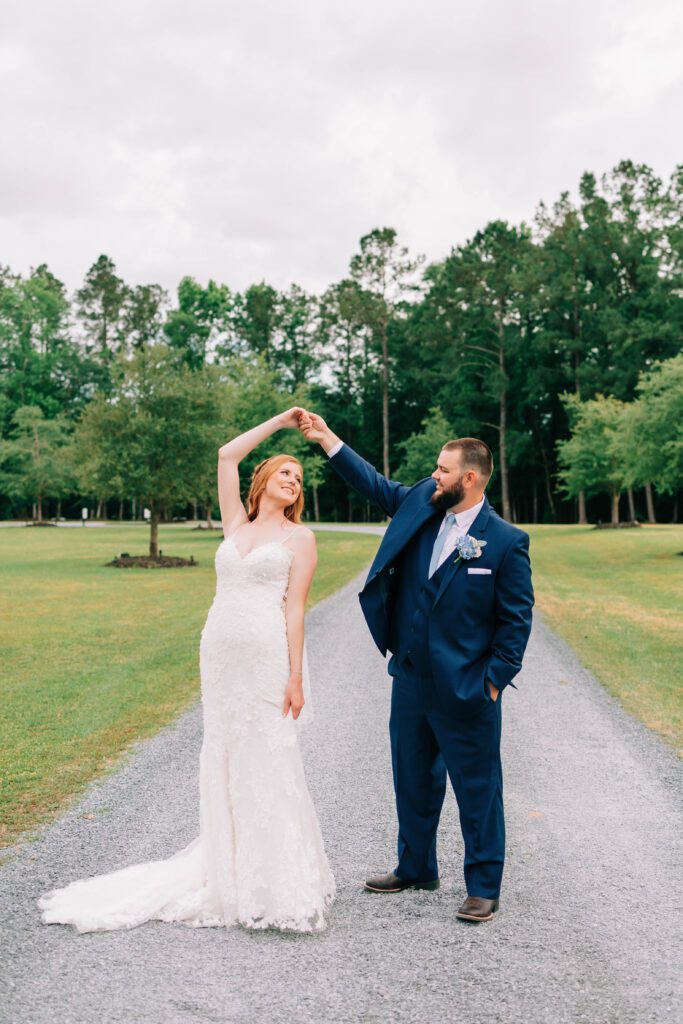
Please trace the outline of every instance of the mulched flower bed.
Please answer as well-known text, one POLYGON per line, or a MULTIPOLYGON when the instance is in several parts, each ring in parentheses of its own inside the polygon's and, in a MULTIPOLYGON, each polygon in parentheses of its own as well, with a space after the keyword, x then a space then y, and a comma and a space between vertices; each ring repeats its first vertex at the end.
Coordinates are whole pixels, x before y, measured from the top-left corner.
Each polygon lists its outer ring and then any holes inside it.
POLYGON ((641 523, 636 521, 630 521, 626 522, 621 522, 617 524, 607 523, 599 523, 595 525, 594 529, 612 529, 635 528, 641 527, 641 523))
POLYGON ((147 569, 162 568, 168 568, 190 566, 195 566, 199 563, 192 556, 188 559, 179 557, 165 556, 161 555, 155 558, 148 556, 131 556, 125 553, 116 557, 105 565, 120 568, 143 568, 147 569))

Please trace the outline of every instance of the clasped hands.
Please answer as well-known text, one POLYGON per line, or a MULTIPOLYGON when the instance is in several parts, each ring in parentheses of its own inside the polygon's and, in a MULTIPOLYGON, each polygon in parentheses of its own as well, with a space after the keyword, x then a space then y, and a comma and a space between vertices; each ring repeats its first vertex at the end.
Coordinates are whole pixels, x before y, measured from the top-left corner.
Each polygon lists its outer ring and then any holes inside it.
POLYGON ((283 428, 293 428, 297 429, 309 440, 318 442, 322 439, 324 431, 327 429, 327 425, 321 417, 301 407, 293 407, 280 415, 280 423, 283 428))

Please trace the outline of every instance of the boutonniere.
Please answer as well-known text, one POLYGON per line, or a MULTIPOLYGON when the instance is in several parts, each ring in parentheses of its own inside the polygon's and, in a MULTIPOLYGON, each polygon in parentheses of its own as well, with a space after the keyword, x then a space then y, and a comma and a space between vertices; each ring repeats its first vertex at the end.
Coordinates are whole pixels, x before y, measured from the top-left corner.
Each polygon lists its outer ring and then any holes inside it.
POLYGON ((462 560, 468 560, 481 557, 482 549, 488 542, 475 538, 470 535, 466 535, 456 541, 454 550, 457 551, 458 555, 453 564, 457 564, 462 560))

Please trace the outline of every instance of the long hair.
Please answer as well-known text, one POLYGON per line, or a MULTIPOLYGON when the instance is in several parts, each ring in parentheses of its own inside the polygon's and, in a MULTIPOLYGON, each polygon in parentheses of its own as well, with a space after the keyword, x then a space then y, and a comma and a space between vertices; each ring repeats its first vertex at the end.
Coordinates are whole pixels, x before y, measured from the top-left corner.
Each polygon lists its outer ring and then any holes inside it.
POLYGON ((261 499, 268 480, 282 465, 288 462, 292 462, 299 466, 302 478, 302 486, 299 494, 294 503, 286 508, 284 514, 287 519, 296 524, 301 524, 301 516, 304 506, 303 479, 303 469, 298 459, 286 454, 277 454, 263 461, 256 466, 253 473, 251 483, 247 497, 247 513, 249 521, 253 521, 258 515, 261 499))

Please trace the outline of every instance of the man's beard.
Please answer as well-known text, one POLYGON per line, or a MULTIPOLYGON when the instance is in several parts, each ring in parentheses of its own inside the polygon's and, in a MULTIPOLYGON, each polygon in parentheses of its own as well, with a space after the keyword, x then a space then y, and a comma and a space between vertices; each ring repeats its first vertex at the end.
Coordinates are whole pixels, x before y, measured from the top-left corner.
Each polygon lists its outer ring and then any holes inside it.
POLYGON ((440 492, 435 492, 432 496, 430 500, 437 512, 444 513, 454 506, 462 502, 465 497, 465 491, 462 482, 462 478, 452 485, 450 489, 444 489, 440 492))

